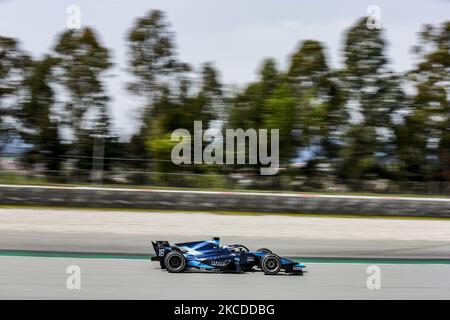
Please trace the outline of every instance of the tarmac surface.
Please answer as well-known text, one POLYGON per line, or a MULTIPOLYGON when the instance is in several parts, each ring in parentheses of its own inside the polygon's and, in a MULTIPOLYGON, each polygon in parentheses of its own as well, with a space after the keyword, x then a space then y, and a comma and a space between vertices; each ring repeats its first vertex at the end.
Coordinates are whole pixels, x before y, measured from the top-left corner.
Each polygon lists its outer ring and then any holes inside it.
POLYGON ((372 274, 368 274, 368 264, 358 263, 351 264, 345 263, 309 263, 303 276, 284 275, 268 276, 260 272, 240 274, 228 274, 205 272, 196 272, 173 274, 160 270, 157 263, 146 260, 50 258, 22 257, 10 257, 2 256, 0 260, 0 299, 196 299, 297 299, 301 300, 308 299, 450 299, 450 265, 416 264, 379 264, 380 276, 380 289, 368 289, 367 282, 372 274), (74 265, 80 268, 80 289, 69 290, 66 283, 71 275, 67 273, 68 267, 74 265))
MULTIPOLYGON (((228 244, 241 243, 253 250, 260 248, 268 248, 282 256, 305 258, 347 258, 370 259, 446 259, 450 259, 450 241, 397 240, 387 240, 319 239, 309 239, 264 237, 226 236, 221 238, 221 244, 228 244)), ((167 240, 172 243, 211 239, 211 235, 206 234, 193 236, 153 234, 145 235, 102 233, 68 233, 17 231, 7 231, 0 231, 0 251, 37 251, 128 254, 154 254, 150 241, 159 240, 167 240)))
POLYGON ((450 299, 450 220, 424 220, 364 219, 319 217, 263 216, 234 216, 199 213, 113 212, 85 210, 15 209, 0 209, 0 299, 450 299), (241 274, 226 274, 206 272, 191 272, 180 274, 171 274, 161 270, 156 262, 149 262, 148 255, 153 254, 150 240, 167 240, 172 243, 208 239, 212 236, 220 236, 223 244, 241 243, 252 249, 266 247, 281 255, 306 262, 307 267, 304 276, 279 275, 267 276, 260 272, 241 274), (69 290, 66 285, 68 277, 67 268, 72 265, 79 266, 81 271, 81 290, 69 290), (370 264, 380 267, 380 289, 368 289, 367 282, 371 275, 368 271, 370 264), (82 258, 82 253, 90 253, 82 258), (105 259, 105 253, 111 254, 105 259))

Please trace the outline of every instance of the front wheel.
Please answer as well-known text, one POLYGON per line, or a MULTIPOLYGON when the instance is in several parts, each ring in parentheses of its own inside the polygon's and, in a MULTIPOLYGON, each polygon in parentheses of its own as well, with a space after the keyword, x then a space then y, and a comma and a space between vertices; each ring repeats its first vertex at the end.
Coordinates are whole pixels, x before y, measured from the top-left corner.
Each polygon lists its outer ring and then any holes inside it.
POLYGON ((165 256, 164 261, 165 266, 168 271, 172 273, 179 273, 184 271, 186 267, 186 260, 183 254, 177 251, 171 251, 165 256))
POLYGON ((260 248, 255 251, 264 253, 268 254, 273 252, 269 249, 265 248, 260 248))
POLYGON ((266 254, 261 261, 261 268, 265 274, 270 275, 274 275, 278 273, 281 269, 281 258, 274 254, 266 254))

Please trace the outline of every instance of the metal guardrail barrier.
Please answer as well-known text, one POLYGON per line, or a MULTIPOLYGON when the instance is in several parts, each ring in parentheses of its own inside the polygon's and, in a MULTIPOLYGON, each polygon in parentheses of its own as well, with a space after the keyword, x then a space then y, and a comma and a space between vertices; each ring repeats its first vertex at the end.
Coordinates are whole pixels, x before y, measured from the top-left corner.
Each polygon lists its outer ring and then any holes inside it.
POLYGON ((64 187, 42 186, 0 185, 0 205, 29 205, 119 208, 133 208, 179 210, 224 211, 275 213, 296 213, 346 215, 344 214, 361 215, 400 216, 450 217, 450 198, 422 198, 336 195, 324 195, 285 193, 229 192, 177 190, 135 189, 80 187, 64 187))

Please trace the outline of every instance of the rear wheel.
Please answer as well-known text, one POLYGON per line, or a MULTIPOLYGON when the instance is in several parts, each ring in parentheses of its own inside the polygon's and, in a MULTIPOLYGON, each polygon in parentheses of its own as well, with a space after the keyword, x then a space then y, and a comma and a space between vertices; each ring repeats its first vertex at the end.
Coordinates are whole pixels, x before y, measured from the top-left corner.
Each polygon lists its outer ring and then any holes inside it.
POLYGON ((281 269, 281 258, 274 254, 266 254, 261 261, 261 268, 264 272, 265 274, 270 275, 274 275, 278 273, 281 269))
POLYGON ((164 263, 166 268, 169 272, 175 273, 179 273, 184 271, 186 267, 186 260, 183 254, 177 251, 172 251, 168 253, 164 259, 164 263))

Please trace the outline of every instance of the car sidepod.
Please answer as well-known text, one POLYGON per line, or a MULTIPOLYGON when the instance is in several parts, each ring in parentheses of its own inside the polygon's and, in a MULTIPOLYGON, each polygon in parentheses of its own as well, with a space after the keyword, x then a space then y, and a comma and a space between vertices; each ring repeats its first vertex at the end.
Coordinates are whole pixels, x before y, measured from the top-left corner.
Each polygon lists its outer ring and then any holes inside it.
POLYGON ((188 262, 188 267, 191 267, 201 269, 210 270, 233 271, 239 271, 240 259, 239 255, 228 251, 218 251, 216 252, 212 252, 196 255, 186 255, 188 262))

